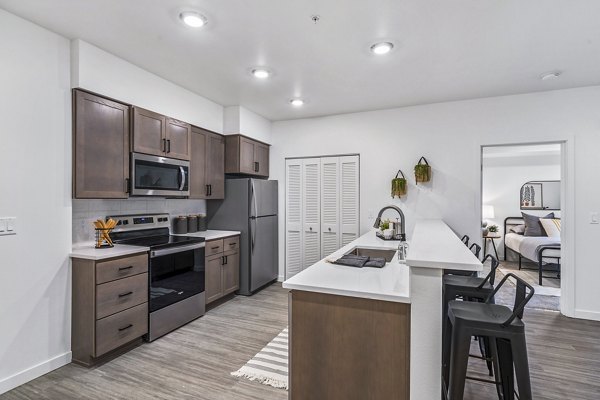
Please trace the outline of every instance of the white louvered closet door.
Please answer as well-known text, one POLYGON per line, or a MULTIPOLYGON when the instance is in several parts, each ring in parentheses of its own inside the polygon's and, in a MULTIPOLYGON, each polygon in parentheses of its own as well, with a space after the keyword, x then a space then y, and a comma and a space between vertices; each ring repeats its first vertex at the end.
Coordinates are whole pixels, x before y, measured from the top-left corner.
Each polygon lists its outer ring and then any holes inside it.
POLYGON ((303 232, 303 269, 315 263, 321 259, 320 242, 320 221, 321 217, 320 206, 320 193, 321 163, 320 158, 303 159, 302 190, 303 232))
POLYGON ((345 156, 339 158, 340 184, 340 233, 341 247, 356 239, 359 235, 359 156, 345 156))
POLYGON ((339 157, 323 157, 321 160, 321 258, 324 258, 336 251, 341 247, 340 234, 340 220, 339 216, 340 210, 340 188, 339 157))
POLYGON ((302 217, 302 172, 303 164, 302 160, 286 160, 286 238, 285 242, 286 266, 286 279, 292 277, 303 269, 303 249, 302 232, 303 228, 302 217))

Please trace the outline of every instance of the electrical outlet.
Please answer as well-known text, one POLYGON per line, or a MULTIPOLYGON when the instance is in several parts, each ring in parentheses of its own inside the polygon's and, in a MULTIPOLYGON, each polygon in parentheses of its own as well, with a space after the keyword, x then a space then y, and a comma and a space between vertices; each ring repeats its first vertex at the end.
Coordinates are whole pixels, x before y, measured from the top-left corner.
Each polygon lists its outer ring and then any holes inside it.
POLYGON ((6 218, 0 218, 0 235, 15 235, 16 233, 16 218, 14 217, 8 217, 6 218))
POLYGON ((590 215, 590 224, 599 224, 600 222, 599 213, 597 212, 591 212, 590 215))

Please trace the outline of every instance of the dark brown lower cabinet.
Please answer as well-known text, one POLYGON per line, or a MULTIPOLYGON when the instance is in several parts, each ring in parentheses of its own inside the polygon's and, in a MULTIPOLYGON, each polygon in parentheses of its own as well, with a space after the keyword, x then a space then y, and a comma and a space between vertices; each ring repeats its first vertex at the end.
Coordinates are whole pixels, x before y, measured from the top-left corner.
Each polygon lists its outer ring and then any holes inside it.
POLYGON ((131 343, 139 342, 148 329, 148 253, 141 254, 98 261, 74 258, 72 262, 73 277, 72 282, 72 358, 74 362, 87 366, 93 365, 107 357, 125 351, 131 343))
POLYGON ((350 400, 409 400, 410 368, 410 304, 292 290, 289 296, 289 327, 290 331, 289 360, 289 398, 294 400, 309 399, 350 400))
POLYGON ((206 303, 208 304, 238 290, 239 286, 239 236, 226 238, 206 242, 205 275, 205 286, 206 303))

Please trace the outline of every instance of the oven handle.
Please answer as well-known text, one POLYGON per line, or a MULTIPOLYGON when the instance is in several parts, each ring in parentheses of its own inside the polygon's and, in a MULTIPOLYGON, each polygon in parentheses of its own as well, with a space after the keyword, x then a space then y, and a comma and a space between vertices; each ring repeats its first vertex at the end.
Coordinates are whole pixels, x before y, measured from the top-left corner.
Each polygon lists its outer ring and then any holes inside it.
POLYGON ((181 166, 179 167, 180 173, 180 177, 181 183, 179 189, 181 192, 185 186, 185 172, 183 166, 181 166))
POLYGON ((170 248, 158 250, 154 250, 150 252, 150 258, 153 258, 171 254, 178 253, 191 250, 194 250, 205 247, 205 243, 204 242, 183 246, 178 246, 170 248))

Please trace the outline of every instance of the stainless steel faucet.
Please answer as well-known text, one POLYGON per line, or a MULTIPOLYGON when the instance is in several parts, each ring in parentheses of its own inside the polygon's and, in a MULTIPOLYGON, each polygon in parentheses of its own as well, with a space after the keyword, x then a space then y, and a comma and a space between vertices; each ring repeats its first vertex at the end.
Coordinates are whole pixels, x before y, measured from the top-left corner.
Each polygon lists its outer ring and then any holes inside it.
POLYGON ((402 211, 399 207, 391 205, 384 207, 380 210, 373 226, 375 228, 379 228, 379 227, 381 223, 381 218, 383 214, 386 210, 391 209, 396 210, 400 217, 400 223, 401 229, 400 236, 399 240, 405 241, 406 239, 405 228, 405 217, 402 211))

